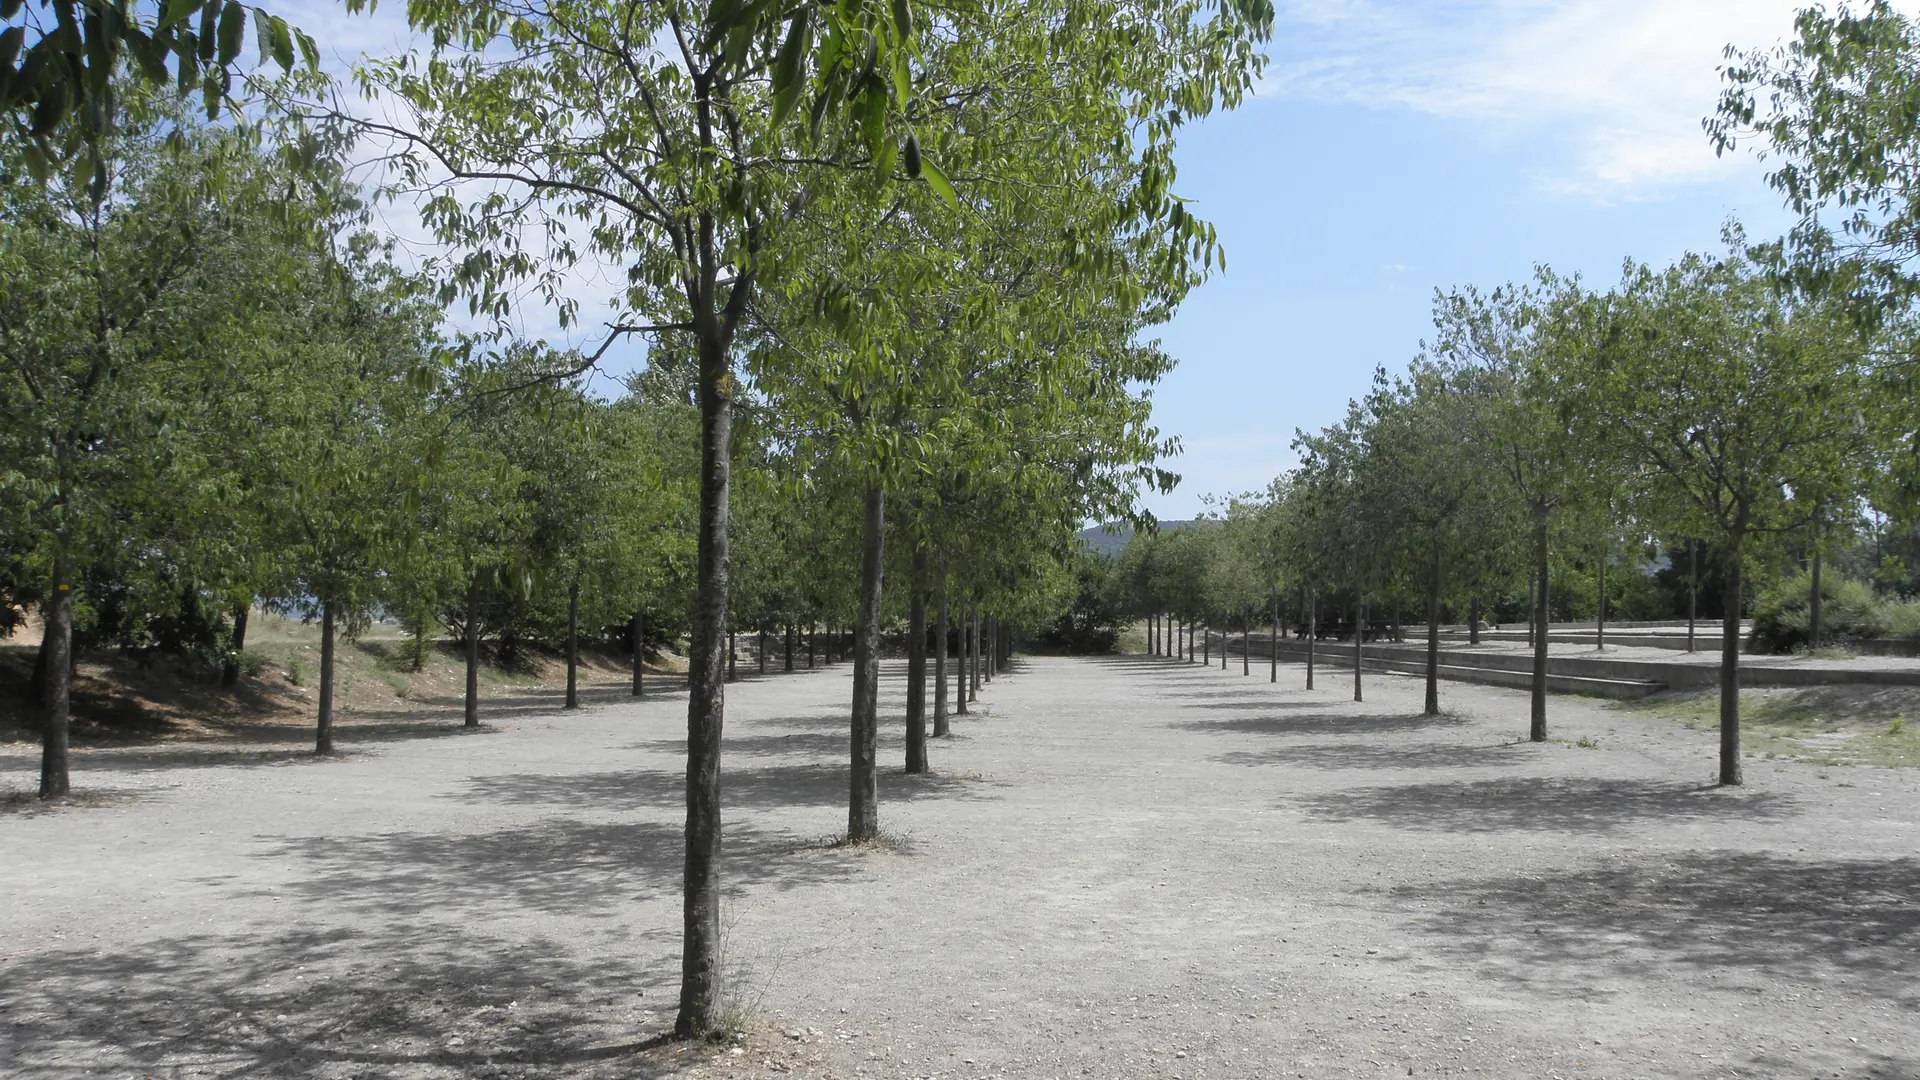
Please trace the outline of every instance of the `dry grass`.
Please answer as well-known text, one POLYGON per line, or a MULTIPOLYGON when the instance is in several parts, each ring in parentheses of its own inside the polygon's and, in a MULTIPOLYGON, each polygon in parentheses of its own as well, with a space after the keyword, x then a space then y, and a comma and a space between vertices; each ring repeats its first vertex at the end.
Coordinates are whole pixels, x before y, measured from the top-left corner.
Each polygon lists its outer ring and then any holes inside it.
MULTIPOLYGON (((1751 689, 1740 694, 1743 747, 1749 756, 1772 757, 1830 766, 1862 765, 1892 767, 1920 767, 1920 688, 1859 685, 1751 689)), ((1626 711, 1669 719, 1698 731, 1718 728, 1719 691, 1713 690, 1666 694, 1616 706, 1626 711)))

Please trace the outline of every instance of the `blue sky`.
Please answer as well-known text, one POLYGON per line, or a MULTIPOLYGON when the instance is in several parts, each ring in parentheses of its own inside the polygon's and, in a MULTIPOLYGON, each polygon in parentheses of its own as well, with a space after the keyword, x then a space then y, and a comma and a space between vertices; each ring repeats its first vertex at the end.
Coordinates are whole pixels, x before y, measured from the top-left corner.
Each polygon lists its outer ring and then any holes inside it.
MULTIPOLYGON (((1779 233, 1790 222, 1750 152, 1717 160, 1699 127, 1717 99, 1722 48, 1776 45, 1790 33, 1796 0, 1280 0, 1272 60, 1258 96, 1189 130, 1181 141, 1178 191, 1217 226, 1228 250, 1229 270, 1200 288, 1159 336, 1180 365, 1155 391, 1157 424, 1185 444, 1170 466, 1184 478, 1174 494, 1147 498, 1147 507, 1166 519, 1193 516, 1206 496, 1258 489, 1290 464, 1293 432, 1334 422, 1380 364, 1399 369, 1418 352, 1435 289, 1525 279, 1537 262, 1610 283, 1627 257, 1658 264, 1689 250, 1716 249, 1723 224, 1737 217, 1755 237, 1779 233)), ((372 17, 346 17, 336 0, 294 0, 287 13, 317 36, 338 69, 364 51, 382 55, 408 46, 402 4, 382 5, 372 17)), ((523 333, 563 339, 547 312, 522 313, 523 333)), ((403 234, 422 237, 402 207, 388 221, 403 234)), ((577 283, 582 296, 605 295, 607 283, 586 278, 577 283)), ((622 371, 638 358, 609 358, 622 371)))
POLYGON ((1713 108, 1724 45, 1773 45, 1789 35, 1795 3, 1768 0, 1486 0, 1476 3, 1327 0, 1283 6, 1268 77, 1259 97, 1185 135, 1178 188, 1221 230, 1229 270, 1197 291, 1160 337, 1181 365, 1155 392, 1157 422, 1186 445, 1173 467, 1185 477, 1174 494, 1147 500, 1160 517, 1186 518, 1201 508, 1201 496, 1258 489, 1294 460, 1288 448, 1296 428, 1315 428, 1341 418, 1348 399, 1365 391, 1375 366, 1403 367, 1427 334, 1434 289, 1526 278, 1536 262, 1610 283, 1627 257, 1660 264, 1686 251, 1717 248, 1723 223, 1738 217, 1754 236, 1780 233, 1791 220, 1762 179, 1765 166, 1746 152, 1717 161, 1698 124, 1713 108))

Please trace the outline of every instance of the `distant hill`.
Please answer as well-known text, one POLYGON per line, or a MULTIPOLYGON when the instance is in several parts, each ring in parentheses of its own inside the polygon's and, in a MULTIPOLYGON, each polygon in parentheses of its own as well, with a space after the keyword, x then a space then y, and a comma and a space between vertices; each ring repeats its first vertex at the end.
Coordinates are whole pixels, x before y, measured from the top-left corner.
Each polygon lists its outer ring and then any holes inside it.
MULTIPOLYGON (((1125 547, 1131 538, 1133 530, 1129 523, 1117 522, 1106 525, 1093 526, 1081 531, 1080 536, 1083 542, 1098 554, 1110 556, 1116 554, 1125 547)), ((1190 520, 1163 520, 1158 523, 1162 532, 1191 527, 1195 521, 1190 520)))

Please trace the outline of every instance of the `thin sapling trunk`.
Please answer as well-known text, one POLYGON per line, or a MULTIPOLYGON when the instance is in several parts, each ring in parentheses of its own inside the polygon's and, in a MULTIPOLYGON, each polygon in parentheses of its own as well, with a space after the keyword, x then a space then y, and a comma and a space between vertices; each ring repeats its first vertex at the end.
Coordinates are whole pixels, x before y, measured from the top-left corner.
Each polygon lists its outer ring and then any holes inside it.
POLYGON ((322 636, 316 743, 316 753, 322 755, 332 754, 333 749, 332 731, 333 721, 334 661, 336 605, 331 599, 322 602, 322 636))
POLYGON ((854 679, 850 750, 848 841, 855 843, 870 840, 878 834, 876 771, 878 656, 884 562, 884 492, 877 484, 870 484, 865 494, 862 533, 862 560, 854 646, 854 679))
POLYGON ((39 797, 46 800, 70 794, 69 743, 70 707, 72 679, 72 564, 64 543, 60 543, 56 551, 52 597, 45 607, 42 656, 46 659, 43 690, 45 706, 39 797))

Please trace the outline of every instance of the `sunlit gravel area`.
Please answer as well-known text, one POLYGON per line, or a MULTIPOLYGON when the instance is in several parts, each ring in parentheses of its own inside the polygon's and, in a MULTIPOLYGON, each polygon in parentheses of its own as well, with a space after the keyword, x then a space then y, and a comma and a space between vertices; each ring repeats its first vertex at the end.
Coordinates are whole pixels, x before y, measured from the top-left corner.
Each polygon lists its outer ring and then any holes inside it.
MULTIPOLYGON (((1744 790, 1715 790, 1713 734, 1582 698, 1551 700, 1552 742, 1526 744, 1524 693, 1443 683, 1444 716, 1422 717, 1416 680, 1370 674, 1364 704, 1351 701, 1351 672, 1328 672, 1307 692, 1299 666, 1222 670, 1138 657, 1018 660, 933 749, 933 776, 902 776, 903 670, 885 670, 882 813, 891 848, 845 852, 824 842, 844 828, 850 667, 748 680, 728 688, 726 982, 742 1038, 721 1046, 658 1045, 677 995, 685 698, 677 693, 635 703, 610 690, 572 714, 535 699, 492 715, 486 728, 347 733, 340 758, 316 762, 289 746, 161 746, 77 752, 74 804, 46 811, 17 798, 0 805, 0 1077, 531 1077, 1579 1077, 1920 1077, 1920 791, 1914 771, 1749 760, 1744 790)), ((0 748, 0 793, 32 787, 31 747, 0 748)))

